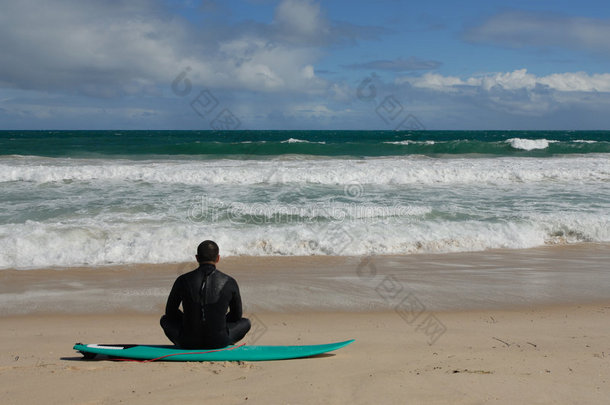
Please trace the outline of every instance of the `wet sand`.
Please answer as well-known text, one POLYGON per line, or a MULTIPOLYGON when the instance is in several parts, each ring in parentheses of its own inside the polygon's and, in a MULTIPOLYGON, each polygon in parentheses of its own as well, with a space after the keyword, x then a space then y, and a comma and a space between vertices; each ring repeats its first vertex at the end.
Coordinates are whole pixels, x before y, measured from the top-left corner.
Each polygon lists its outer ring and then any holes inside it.
MULTIPOLYGON (((394 256, 345 257, 222 257, 218 267, 238 280, 246 310, 251 312, 348 311, 392 310, 410 293, 431 311, 502 308, 516 308, 532 306, 603 301, 610 298, 610 244, 581 244, 564 246, 553 246, 523 250, 495 250, 480 252, 394 256)), ((150 264, 60 269, 0 270, 0 315, 39 313, 102 313, 131 311, 161 314, 175 277, 196 267, 194 263, 148 265, 150 264)))

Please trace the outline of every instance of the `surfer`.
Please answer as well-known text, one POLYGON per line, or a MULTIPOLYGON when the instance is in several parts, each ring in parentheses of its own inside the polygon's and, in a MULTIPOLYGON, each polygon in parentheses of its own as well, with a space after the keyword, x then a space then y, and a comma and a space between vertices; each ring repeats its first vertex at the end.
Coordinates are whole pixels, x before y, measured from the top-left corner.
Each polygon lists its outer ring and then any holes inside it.
POLYGON ((243 338, 251 327, 250 321, 242 316, 242 304, 237 282, 231 277, 218 270, 216 266, 220 259, 218 245, 210 240, 205 240, 198 246, 196 258, 199 264, 198 268, 177 278, 168 297, 165 314, 161 318, 160 323, 167 337, 175 344, 185 349, 212 349, 234 344, 243 338), (182 302, 183 312, 179 307, 182 302))

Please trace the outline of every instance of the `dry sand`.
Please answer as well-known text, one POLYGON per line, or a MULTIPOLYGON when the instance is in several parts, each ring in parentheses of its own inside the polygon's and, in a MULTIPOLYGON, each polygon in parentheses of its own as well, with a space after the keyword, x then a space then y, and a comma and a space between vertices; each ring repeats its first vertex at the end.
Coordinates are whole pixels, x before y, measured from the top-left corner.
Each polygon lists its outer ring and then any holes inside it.
POLYGON ((256 344, 312 344, 354 338, 356 342, 330 356, 285 361, 238 363, 127 363, 104 360, 83 361, 71 348, 73 342, 157 343, 165 341, 154 315, 15 316, 1 318, 0 404, 112 404, 120 402, 134 404, 170 403, 259 404, 439 403, 604 404, 610 396, 610 304, 605 304, 510 311, 473 311, 458 313, 436 313, 448 330, 431 346, 425 333, 406 323, 394 312, 372 313, 261 313, 256 316, 267 327, 256 344))
POLYGON ((158 322, 165 296, 176 274, 193 266, 189 265, 57 270, 0 271, 0 297, 3 301, 0 319, 0 404, 112 404, 116 403, 321 404, 373 403, 446 404, 518 403, 603 404, 610 398, 610 293, 608 278, 608 246, 589 245, 559 249, 375 258, 373 264, 360 258, 324 258, 238 259, 225 261, 223 269, 236 275, 247 300, 260 302, 248 304, 248 314, 254 321, 254 328, 247 338, 249 344, 317 344, 355 338, 357 342, 330 355, 294 360, 240 363, 128 363, 105 360, 84 361, 72 348, 74 342, 167 344, 158 322), (280 295, 274 311, 265 310, 270 291, 280 295), (319 302, 333 289, 335 283, 340 300, 319 302), (273 291, 265 287, 273 280, 282 285, 273 291), (462 303, 458 312, 446 308, 456 303, 462 303))

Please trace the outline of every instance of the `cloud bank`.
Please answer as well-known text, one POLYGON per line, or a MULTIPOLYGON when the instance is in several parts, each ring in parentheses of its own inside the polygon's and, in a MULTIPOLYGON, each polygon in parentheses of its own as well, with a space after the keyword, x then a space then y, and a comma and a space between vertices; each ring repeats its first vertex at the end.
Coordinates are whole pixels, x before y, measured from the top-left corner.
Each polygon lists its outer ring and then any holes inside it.
POLYGON ((530 73, 525 69, 518 69, 511 72, 499 72, 461 77, 431 73, 426 73, 420 76, 403 76, 395 80, 395 92, 419 107, 414 109, 428 116, 428 122, 432 121, 442 126, 458 126, 462 122, 469 122, 471 128, 480 128, 478 121, 490 128, 489 121, 497 122, 500 128, 540 128, 544 122, 543 128, 565 129, 584 128, 600 128, 600 123, 606 121, 606 112, 610 105, 610 74, 589 74, 582 72, 560 73, 540 76, 530 73))
MULTIPOLYGON (((375 111, 387 96, 395 97, 408 113, 413 113, 428 129, 451 128, 610 128, 610 74, 576 71, 537 75, 534 67, 480 74, 453 75, 451 63, 411 56, 382 59, 385 46, 353 46, 369 41, 417 34, 392 32, 380 27, 332 20, 319 2, 308 0, 280 0, 263 20, 233 19, 227 4, 206 2, 190 21, 186 10, 169 9, 168 3, 149 0, 114 0, 110 3, 93 0, 55 0, 48 2, 5 0, 0 15, 0 120, 4 128, 209 129, 209 123, 194 112, 189 103, 204 88, 210 90, 223 106, 240 118, 242 129, 285 128, 389 129, 375 111), (385 83, 376 75, 376 100, 364 101, 356 95, 362 80, 374 71, 383 72, 385 83), (175 78, 186 69, 194 91, 182 98, 171 90, 175 78), (363 62, 347 64, 359 55, 368 55, 363 62), (334 74, 319 75, 318 65, 334 74)), ((463 32, 461 38, 472 44, 488 44, 511 48, 552 47, 609 54, 610 22, 606 20, 517 11, 500 13, 463 32)))
POLYGON ((306 0, 283 0, 278 4, 271 23, 266 24, 249 21, 225 25, 205 24, 201 27, 194 26, 183 19, 164 10, 155 2, 147 0, 117 0, 110 4, 93 0, 59 0, 41 3, 33 0, 12 0, 5 3, 0 18, 0 48, 3 54, 3 62, 0 66, 0 86, 14 88, 73 92, 100 97, 112 97, 137 94, 154 94, 157 86, 167 85, 184 68, 191 67, 191 81, 208 87, 268 92, 284 91, 319 92, 328 84, 316 76, 313 66, 322 54, 321 48, 342 42, 374 37, 384 30, 373 27, 331 23, 324 15, 319 4, 306 0))
POLYGON ((469 77, 464 79, 454 76, 445 76, 433 73, 427 73, 418 77, 401 77, 396 80, 397 84, 409 83, 414 87, 447 92, 456 92, 468 88, 474 88, 489 91, 496 89, 511 90, 517 90, 521 89, 532 90, 537 88, 567 92, 610 92, 610 74, 594 74, 590 75, 584 72, 564 73, 558 73, 545 76, 537 76, 527 72, 527 69, 519 69, 512 72, 500 72, 469 77))

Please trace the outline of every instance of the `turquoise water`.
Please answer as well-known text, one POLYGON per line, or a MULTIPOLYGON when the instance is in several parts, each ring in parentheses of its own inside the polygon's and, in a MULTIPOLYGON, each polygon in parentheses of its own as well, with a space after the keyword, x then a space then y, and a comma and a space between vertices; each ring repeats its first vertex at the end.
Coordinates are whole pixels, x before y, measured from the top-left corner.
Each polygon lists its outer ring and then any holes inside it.
POLYGON ((409 132, 382 131, 54 131, 0 131, 0 155, 19 155, 57 157, 90 157, 94 156, 135 158, 148 155, 170 157, 183 156, 206 158, 215 158, 221 156, 248 158, 255 156, 275 156, 285 154, 295 154, 325 156, 379 156, 463 154, 481 154, 497 156, 534 156, 538 157, 567 154, 610 153, 610 131, 431 131, 409 132))
POLYGON ((610 131, 486 131, 433 131, 411 132, 375 131, 177 131, 0 131, 0 268, 177 262, 191 260, 194 248, 202 239, 217 239, 224 255, 348 255, 437 253, 502 248, 516 249, 551 244, 610 241, 610 131))

